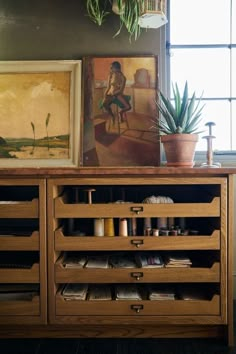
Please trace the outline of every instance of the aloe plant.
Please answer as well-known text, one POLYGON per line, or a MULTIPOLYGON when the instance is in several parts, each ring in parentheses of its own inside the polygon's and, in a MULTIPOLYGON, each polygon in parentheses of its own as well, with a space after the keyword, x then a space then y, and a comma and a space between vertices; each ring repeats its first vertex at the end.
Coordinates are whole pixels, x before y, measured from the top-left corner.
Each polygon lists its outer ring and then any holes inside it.
POLYGON ((156 126, 161 134, 167 135, 170 134, 200 134, 199 125, 201 120, 201 116, 204 105, 200 106, 201 98, 197 101, 195 91, 189 99, 188 84, 186 80, 182 97, 181 97, 178 85, 177 84, 173 85, 172 83, 173 97, 174 97, 173 102, 169 99, 161 92, 159 92, 159 101, 156 102, 157 108, 161 116, 157 117, 157 121, 156 126))

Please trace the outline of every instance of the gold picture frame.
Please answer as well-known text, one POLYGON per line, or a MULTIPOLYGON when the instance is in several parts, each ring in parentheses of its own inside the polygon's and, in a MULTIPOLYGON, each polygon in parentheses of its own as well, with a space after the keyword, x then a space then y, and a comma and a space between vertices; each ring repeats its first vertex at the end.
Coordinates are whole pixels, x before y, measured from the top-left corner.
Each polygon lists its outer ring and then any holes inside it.
POLYGON ((0 140, 0 167, 75 167, 79 165, 80 149, 81 90, 81 76, 82 60, 76 60, 52 61, 8 61, 0 62, 0 115, 1 119, 0 140))

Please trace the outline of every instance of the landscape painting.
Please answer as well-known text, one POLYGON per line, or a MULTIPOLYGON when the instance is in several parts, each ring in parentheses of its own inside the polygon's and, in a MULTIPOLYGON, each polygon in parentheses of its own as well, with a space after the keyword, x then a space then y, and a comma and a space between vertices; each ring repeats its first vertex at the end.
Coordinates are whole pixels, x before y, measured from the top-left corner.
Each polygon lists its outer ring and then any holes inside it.
POLYGON ((160 148, 155 125, 156 116, 157 82, 158 75, 157 62, 157 57, 153 56, 142 56, 138 57, 96 57, 84 58, 84 95, 83 140, 83 166, 126 166, 130 167, 134 166, 158 166, 160 163, 160 148))
MULTIPOLYGON (((74 134, 74 130, 75 126, 79 127, 77 113, 73 112, 76 83, 76 78, 73 72, 73 65, 69 64, 68 69, 65 65, 59 70, 57 69, 48 71, 43 63, 37 62, 37 67, 33 68, 27 63, 28 70, 24 70, 16 72, 8 72, 8 70, 3 70, 0 75, 0 165, 4 164, 9 165, 33 166, 70 165, 74 159, 74 145, 77 140, 74 134)), ((77 142, 76 150, 79 150, 79 143, 77 142)), ((76 94, 79 94, 78 87, 76 94)), ((78 95, 77 100, 81 99, 78 95)), ((20 68, 20 62, 17 67, 20 68)))

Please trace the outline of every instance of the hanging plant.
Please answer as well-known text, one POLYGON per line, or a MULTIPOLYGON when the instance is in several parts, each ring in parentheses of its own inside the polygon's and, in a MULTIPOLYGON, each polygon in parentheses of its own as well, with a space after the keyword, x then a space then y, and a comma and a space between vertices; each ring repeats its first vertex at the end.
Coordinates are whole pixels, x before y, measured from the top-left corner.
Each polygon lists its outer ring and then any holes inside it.
POLYGON ((125 26, 125 27, 128 32, 130 36, 130 42, 133 37, 136 41, 138 39, 141 33, 141 28, 139 24, 139 20, 141 13, 141 9, 143 5, 144 1, 145 0, 116 0, 116 7, 117 7, 120 18, 120 27, 115 36, 119 35, 121 31, 123 26, 125 26))
POLYGON ((107 16, 111 13, 107 11, 106 12, 107 0, 87 0, 86 3, 87 12, 90 19, 96 24, 100 26, 102 25, 106 17, 107 16))

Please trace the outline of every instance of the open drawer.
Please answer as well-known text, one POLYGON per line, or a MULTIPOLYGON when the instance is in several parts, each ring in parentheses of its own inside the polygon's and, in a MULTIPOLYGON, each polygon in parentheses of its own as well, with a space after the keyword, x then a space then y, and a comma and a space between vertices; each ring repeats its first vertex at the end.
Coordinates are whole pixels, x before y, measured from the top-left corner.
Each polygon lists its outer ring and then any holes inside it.
POLYGON ((149 217, 206 217, 220 217, 220 197, 214 197, 210 203, 162 203, 153 204, 133 203, 118 204, 114 203, 98 204, 74 204, 68 203, 65 197, 56 197, 54 202, 55 210, 55 218, 71 218, 75 217, 84 218, 118 217, 121 218, 126 217, 130 218, 134 217, 138 218, 149 217))
POLYGON ((91 250, 89 251, 98 250, 108 251, 106 250, 122 251, 127 250, 131 251, 154 250, 192 250, 196 249, 201 250, 220 249, 220 230, 214 230, 211 235, 185 236, 171 236, 165 237, 161 236, 157 237, 147 236, 132 236, 124 237, 120 236, 112 237, 106 236, 102 237, 90 236, 65 236, 61 227, 54 232, 55 242, 55 251, 74 251, 78 250, 83 251, 91 250))
POLYGON ((117 269, 113 268, 102 269, 94 268, 75 268, 71 269, 65 268, 63 264, 58 261, 55 265, 55 277, 56 283, 68 283, 66 282, 75 283, 87 283, 88 281, 91 283, 151 283, 160 282, 164 283, 177 282, 181 283, 186 282, 195 282, 198 280, 202 282, 220 282, 220 263, 216 262, 209 268, 205 267, 175 268, 134 268, 121 268, 117 269))
POLYGON ((29 235, 22 235, 24 234, 18 235, 11 234, 5 235, 0 235, 0 250, 5 251, 17 250, 19 251, 26 250, 30 250, 34 251, 39 250, 39 231, 34 231, 29 235))
POLYGON ((152 301, 148 300, 138 301, 126 301, 122 300, 118 301, 114 300, 108 301, 90 301, 86 300, 82 301, 71 300, 73 301, 64 300, 64 299, 59 292, 56 296, 56 315, 69 316, 101 316, 111 315, 118 316, 162 316, 164 315, 169 316, 173 316, 180 315, 178 316, 191 315, 197 316, 210 315, 220 315, 220 295, 215 295, 209 300, 166 300, 152 301))
POLYGON ((38 204, 39 206, 39 200, 36 198, 30 201, 1 201, 0 204, 0 217, 3 218, 38 218, 39 216, 39 209, 38 204))

